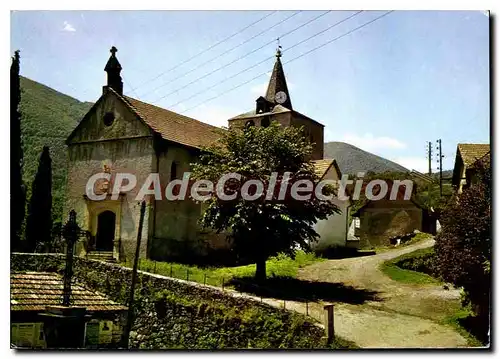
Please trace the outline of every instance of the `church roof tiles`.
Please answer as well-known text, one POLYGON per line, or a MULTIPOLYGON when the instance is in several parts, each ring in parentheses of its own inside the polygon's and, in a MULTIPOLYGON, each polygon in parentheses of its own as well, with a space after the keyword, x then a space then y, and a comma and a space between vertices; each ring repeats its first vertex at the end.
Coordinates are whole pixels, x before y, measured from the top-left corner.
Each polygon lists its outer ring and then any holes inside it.
POLYGON ((126 96, 121 96, 112 89, 109 89, 122 99, 131 109, 139 117, 155 132, 159 134, 163 139, 181 144, 189 147, 200 148, 208 146, 220 138, 220 132, 222 129, 160 107, 126 96))

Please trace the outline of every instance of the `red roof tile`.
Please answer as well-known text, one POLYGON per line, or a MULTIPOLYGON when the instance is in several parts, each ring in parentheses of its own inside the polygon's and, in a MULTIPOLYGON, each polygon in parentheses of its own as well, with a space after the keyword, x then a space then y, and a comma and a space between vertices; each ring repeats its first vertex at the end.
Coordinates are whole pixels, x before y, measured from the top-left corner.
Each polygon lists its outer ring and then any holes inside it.
POLYGON ((196 148, 200 148, 208 146, 216 141, 220 138, 220 132, 222 129, 180 114, 141 101, 127 96, 122 96, 117 93, 111 88, 108 89, 122 99, 151 129, 159 134, 166 140, 196 148))
MULTIPOLYGON (((47 306, 56 305, 61 305, 63 289, 63 284, 62 277, 56 273, 36 272, 31 272, 15 273, 11 273, 11 310, 16 311, 40 311, 45 310, 47 306)), ((88 311, 120 311, 127 310, 127 307, 121 305, 96 292, 88 290, 77 284, 72 284, 71 306, 82 306, 86 307, 88 311)))

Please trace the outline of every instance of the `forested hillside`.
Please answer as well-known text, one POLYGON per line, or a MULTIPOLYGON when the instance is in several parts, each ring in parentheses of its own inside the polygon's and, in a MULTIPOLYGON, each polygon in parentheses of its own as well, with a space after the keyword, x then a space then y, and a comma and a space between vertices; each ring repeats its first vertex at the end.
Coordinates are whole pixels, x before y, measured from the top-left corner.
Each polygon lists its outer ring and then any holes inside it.
POLYGON ((21 87, 22 91, 20 108, 22 116, 22 134, 24 157, 23 177, 27 187, 27 198, 30 199, 31 185, 37 170, 38 162, 44 145, 49 146, 52 160, 53 176, 53 217, 55 221, 61 218, 63 206, 67 170, 66 159, 67 154, 65 143, 65 139, 92 105, 88 102, 81 102, 73 98, 27 78, 21 76, 21 87))
POLYGON ((355 175, 359 172, 372 172, 376 173, 391 172, 410 172, 406 168, 396 163, 384 158, 363 150, 350 144, 342 142, 328 142, 324 144, 324 157, 335 159, 343 174, 351 174, 355 175))

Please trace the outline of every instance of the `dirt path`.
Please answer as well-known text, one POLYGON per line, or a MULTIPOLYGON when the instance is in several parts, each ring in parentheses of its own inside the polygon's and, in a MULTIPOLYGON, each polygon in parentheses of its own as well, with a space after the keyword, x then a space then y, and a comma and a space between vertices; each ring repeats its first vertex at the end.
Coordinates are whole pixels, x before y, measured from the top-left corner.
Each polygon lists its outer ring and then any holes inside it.
MULTIPOLYGON (((429 239, 409 246, 370 256, 325 261, 317 263, 302 269, 299 273, 299 279, 341 284, 355 291, 376 293, 357 304, 346 304, 350 301, 336 302, 334 321, 336 334, 355 343, 364 348, 451 348, 468 346, 466 340, 449 326, 438 324, 439 320, 452 313, 459 307, 459 292, 455 290, 446 290, 436 285, 412 285, 393 281, 378 269, 381 263, 418 249, 432 246, 435 240, 429 239)), ((307 310, 309 314, 324 323, 323 303, 309 304, 307 310)), ((302 313, 306 312, 305 303, 286 301, 287 309, 292 309, 302 313)), ((264 299, 269 304, 283 307, 283 301, 264 299)))

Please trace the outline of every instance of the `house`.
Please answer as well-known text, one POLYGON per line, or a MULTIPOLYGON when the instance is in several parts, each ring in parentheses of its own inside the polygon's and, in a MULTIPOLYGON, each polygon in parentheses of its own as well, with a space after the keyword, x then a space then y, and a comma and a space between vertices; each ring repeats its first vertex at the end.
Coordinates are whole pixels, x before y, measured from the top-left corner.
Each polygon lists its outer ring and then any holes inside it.
POLYGON ((470 167, 478 160, 490 154, 490 144, 464 144, 458 144, 456 154, 455 163, 453 171, 452 184, 459 195, 462 192, 464 188, 468 187, 471 183, 474 176, 474 170, 470 167))
MULTIPOLYGON (((11 314, 11 344, 18 348, 46 348, 47 332, 44 328, 44 316, 47 312, 48 307, 61 305, 63 293, 63 281, 61 276, 56 273, 36 272, 11 272, 10 278, 11 314)), ((85 328, 85 348, 115 348, 120 345, 122 338, 122 329, 125 324, 127 308, 95 292, 76 284, 72 285, 71 307, 76 309, 85 308, 86 321, 85 328)), ((74 331, 69 335, 75 335, 74 331)))
POLYGON ((362 207, 357 210, 353 215, 356 228, 355 235, 359 237, 359 248, 371 248, 379 246, 385 246, 390 244, 390 238, 407 234, 416 230, 435 234, 436 228, 436 220, 432 212, 427 210, 419 205, 412 197, 405 199, 406 186, 400 186, 394 199, 390 199, 393 185, 393 181, 388 181, 388 190, 386 195, 378 200, 367 200, 362 207))
MULTIPOLYGON (((350 216, 351 200, 341 200, 337 197, 332 200, 341 212, 334 214, 325 219, 318 221, 313 228, 320 236, 318 241, 311 244, 312 249, 320 253, 338 247, 342 247, 357 248, 359 244, 359 240, 355 237, 348 237, 349 221, 350 216)), ((313 161, 315 167, 316 175, 322 180, 332 180, 337 181, 341 179, 342 175, 339 167, 335 159, 324 159, 313 161)))
MULTIPOLYGON (((77 223, 90 234, 88 239, 84 239, 77 244, 77 254, 95 256, 100 259, 130 261, 134 258, 140 212, 140 203, 135 199, 141 187, 151 173, 158 173, 162 185, 181 178, 182 174, 190 171, 190 164, 196 161, 203 148, 219 140, 222 129, 124 95, 121 75, 122 67, 116 56, 117 49, 112 47, 109 59, 104 69, 107 74, 107 82, 100 97, 67 138, 68 162, 66 213, 73 209, 77 212, 77 223), (138 185, 130 190, 119 194, 118 199, 113 199, 111 191, 117 173, 130 173, 135 175, 138 185), (89 178, 98 173, 109 174, 110 179, 97 182, 96 191, 105 198, 97 201, 87 195, 86 189, 89 178)), ((201 228, 198 222, 203 206, 190 199, 176 201, 166 200, 151 200, 146 209, 139 256, 161 260, 183 257, 192 260, 196 257, 230 250, 230 242, 225 234, 216 234, 201 228)), ((274 67, 265 96, 260 96, 256 101, 255 110, 228 119, 228 125, 232 128, 243 128, 247 126, 268 126, 273 120, 284 126, 301 126, 313 144, 312 160, 323 160, 324 125, 293 109, 281 60, 281 53, 278 49, 274 67)), ((343 237, 344 226, 343 221, 338 236, 343 237)))

